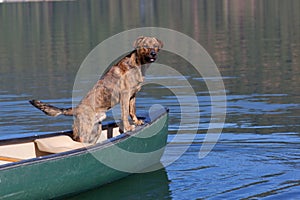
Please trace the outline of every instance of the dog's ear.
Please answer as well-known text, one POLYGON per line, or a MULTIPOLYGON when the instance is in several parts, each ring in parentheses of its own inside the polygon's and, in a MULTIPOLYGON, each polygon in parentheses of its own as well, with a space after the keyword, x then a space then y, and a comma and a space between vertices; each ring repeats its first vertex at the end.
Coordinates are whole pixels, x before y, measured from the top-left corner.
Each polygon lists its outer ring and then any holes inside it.
POLYGON ((144 36, 140 36, 134 41, 133 46, 135 50, 139 45, 141 41, 145 38, 144 36))
POLYGON ((156 39, 159 44, 159 49, 163 48, 163 42, 161 40, 157 39, 156 39))

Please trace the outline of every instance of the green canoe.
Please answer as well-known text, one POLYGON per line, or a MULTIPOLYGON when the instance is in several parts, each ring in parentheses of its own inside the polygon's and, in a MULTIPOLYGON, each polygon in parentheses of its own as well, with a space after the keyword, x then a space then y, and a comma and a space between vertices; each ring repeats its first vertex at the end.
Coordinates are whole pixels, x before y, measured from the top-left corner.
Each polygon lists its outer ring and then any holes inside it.
POLYGON ((103 124, 103 132, 101 137, 95 145, 86 145, 73 141, 70 136, 73 132, 69 131, 37 136, 0 140, 0 199, 51 199, 70 195, 85 191, 119 179, 133 173, 138 173, 153 170, 160 160, 167 142, 168 124, 168 109, 161 109, 144 116, 145 125, 136 127, 135 131, 123 133, 121 133, 116 123, 103 124))

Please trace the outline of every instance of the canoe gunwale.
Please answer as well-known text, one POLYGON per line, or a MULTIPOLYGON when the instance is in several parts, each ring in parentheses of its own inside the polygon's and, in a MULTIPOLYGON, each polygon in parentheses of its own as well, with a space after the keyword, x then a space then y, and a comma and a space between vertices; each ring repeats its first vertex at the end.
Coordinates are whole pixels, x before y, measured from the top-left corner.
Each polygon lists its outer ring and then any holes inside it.
MULTIPOLYGON (((14 162, 0 165, 0 170, 5 170, 14 168, 22 166, 35 164, 37 163, 46 162, 52 160, 56 160, 63 159, 68 157, 80 155, 85 154, 89 154, 89 151, 98 151, 100 150, 116 144, 130 137, 138 134, 142 130, 158 120, 169 113, 169 108, 163 108, 155 113, 151 113, 151 118, 147 115, 141 117, 145 119, 145 124, 137 127, 134 131, 123 133, 117 136, 91 146, 79 148, 79 149, 70 150, 65 152, 47 155, 35 158, 26 159, 18 162, 14 162)), ((71 136, 73 131, 67 130, 69 131, 64 131, 53 133, 46 134, 42 135, 38 135, 20 138, 16 138, 0 140, 0 145, 7 145, 12 144, 32 141, 36 139, 51 137, 61 135, 67 135, 71 136)), ((110 127, 117 127, 117 122, 108 122, 103 125, 103 129, 110 127)))

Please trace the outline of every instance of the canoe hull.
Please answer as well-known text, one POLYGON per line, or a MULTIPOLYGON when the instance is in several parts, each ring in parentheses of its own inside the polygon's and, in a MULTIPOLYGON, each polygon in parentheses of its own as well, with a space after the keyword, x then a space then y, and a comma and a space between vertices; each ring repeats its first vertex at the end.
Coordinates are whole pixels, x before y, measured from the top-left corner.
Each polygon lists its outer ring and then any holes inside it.
POLYGON ((160 162, 160 159, 164 151, 167 139, 168 125, 168 111, 163 111, 152 122, 136 131, 132 133, 123 134, 104 143, 83 149, 66 152, 23 161, 17 163, 5 165, 0 167, 0 195, 1 199, 50 199, 73 194, 88 190, 116 180, 124 177, 132 173, 137 173, 142 172, 160 162))

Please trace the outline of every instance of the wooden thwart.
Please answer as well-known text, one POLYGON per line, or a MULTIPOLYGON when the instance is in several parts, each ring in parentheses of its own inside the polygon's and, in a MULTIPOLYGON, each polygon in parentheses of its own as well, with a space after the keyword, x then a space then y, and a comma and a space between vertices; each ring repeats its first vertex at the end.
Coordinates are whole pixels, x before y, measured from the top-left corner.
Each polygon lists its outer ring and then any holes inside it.
POLYGON ((0 156, 0 161, 14 162, 18 162, 22 160, 22 159, 10 157, 2 156, 0 156))

